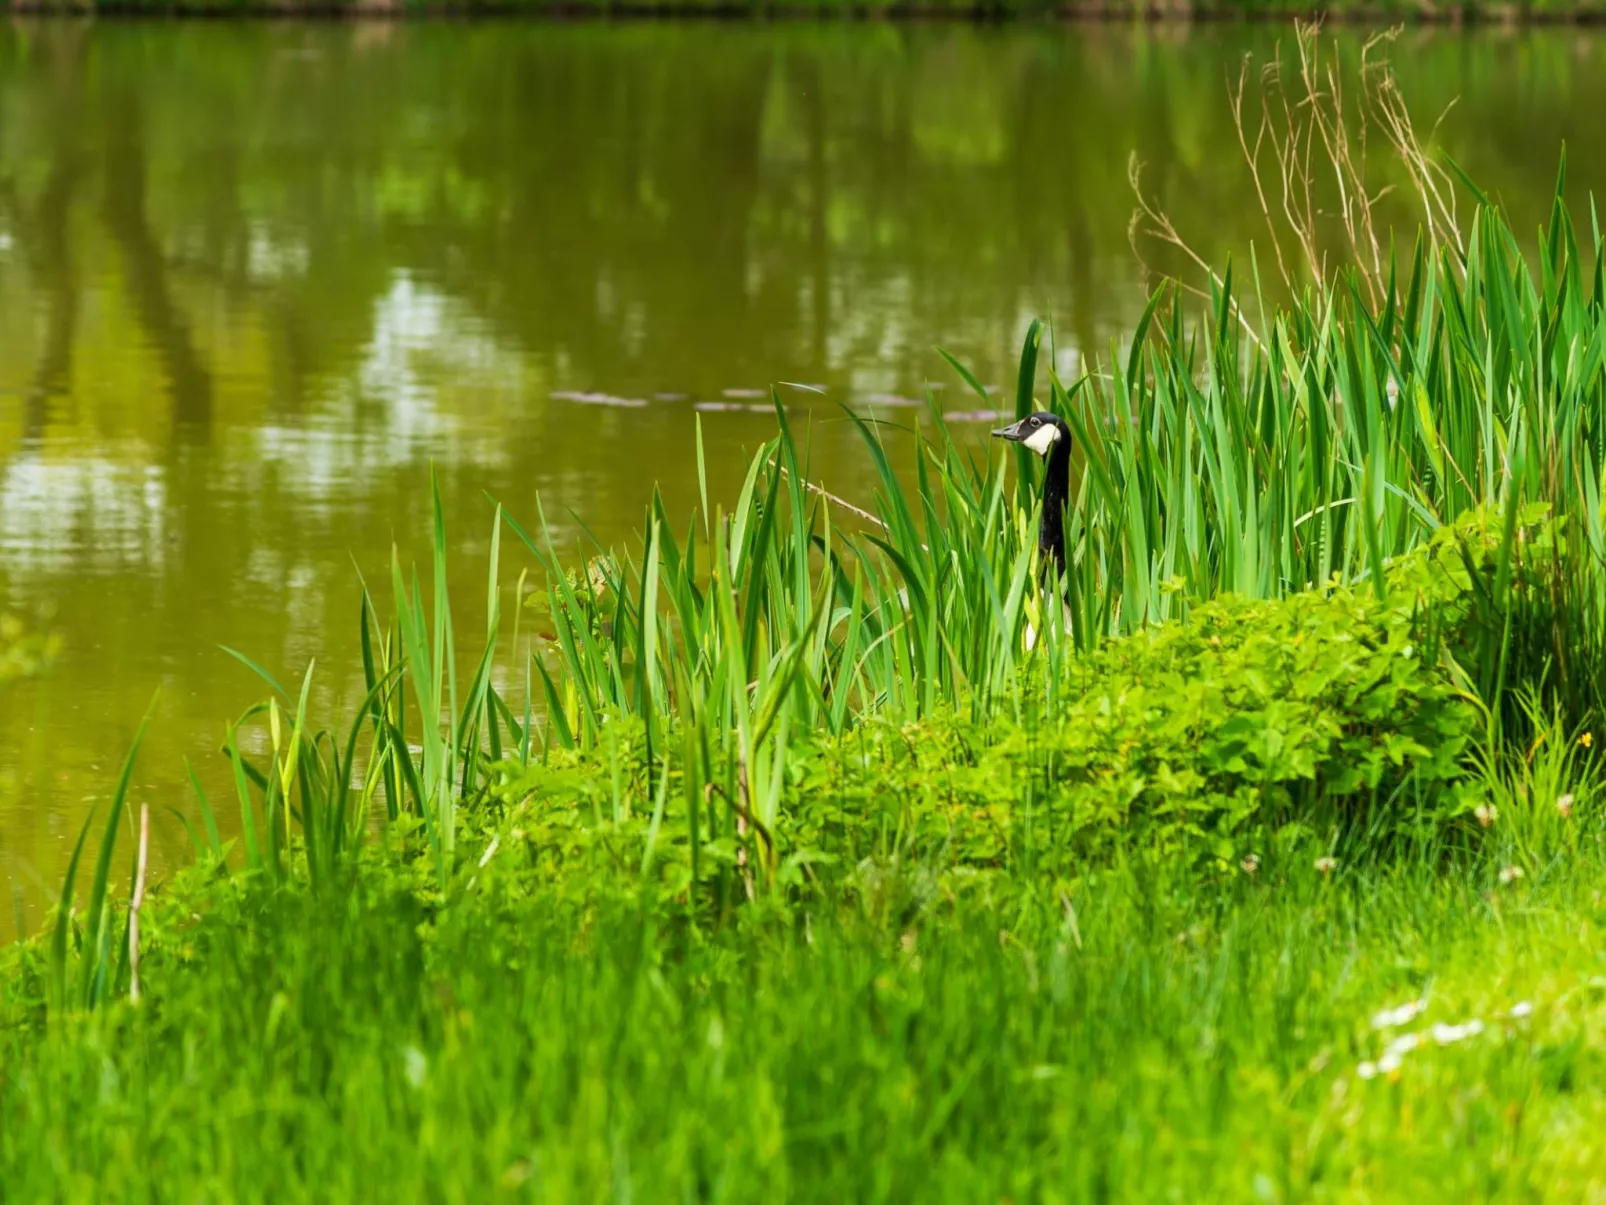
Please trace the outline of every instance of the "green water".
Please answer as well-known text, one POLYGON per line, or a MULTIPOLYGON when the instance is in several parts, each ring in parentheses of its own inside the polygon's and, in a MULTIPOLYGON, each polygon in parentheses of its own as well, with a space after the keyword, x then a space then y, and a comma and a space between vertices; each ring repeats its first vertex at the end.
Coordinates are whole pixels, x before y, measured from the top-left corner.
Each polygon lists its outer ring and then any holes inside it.
MULTIPOLYGON (((976 411, 932 349, 938 342, 972 365, 982 383, 1006 385, 1029 317, 1053 318, 1059 369, 1073 375, 1136 320, 1164 254, 1131 249, 1129 158, 1208 259, 1244 254, 1262 229, 1225 98, 1243 55, 1275 47, 1275 30, 831 25, 56 24, 0 31, 0 605, 52 628, 65 643, 49 676, 0 693, 0 872, 26 925, 34 923, 89 806, 106 791, 141 712, 161 690, 134 798, 154 804, 158 859, 180 855, 184 755, 219 789, 222 722, 262 695, 261 685, 217 647, 227 642, 291 679, 317 656, 320 706, 353 699, 358 569, 383 583, 392 540, 418 554, 433 463, 457 537, 465 631, 480 624, 492 494, 528 521, 538 494, 567 540, 581 517, 603 542, 630 535, 656 481, 672 512, 688 516, 697 491, 691 450, 701 417, 715 498, 734 494, 749 450, 772 429, 752 394, 780 381, 789 409, 812 434, 814 476, 862 502, 867 482, 839 401, 907 425, 925 381, 952 412, 976 411)), ((1578 194, 1602 181, 1605 42, 1570 32, 1410 36, 1394 55, 1408 96, 1424 118, 1457 99, 1441 141, 1530 230, 1543 218, 1563 139, 1578 194)))

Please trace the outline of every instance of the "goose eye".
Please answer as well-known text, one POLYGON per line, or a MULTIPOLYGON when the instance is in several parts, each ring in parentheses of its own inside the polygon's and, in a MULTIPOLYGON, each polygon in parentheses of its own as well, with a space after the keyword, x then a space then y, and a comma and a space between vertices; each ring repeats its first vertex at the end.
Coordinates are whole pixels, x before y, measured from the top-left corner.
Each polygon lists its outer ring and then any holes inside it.
POLYGON ((1035 417, 1031 418, 1031 425, 1035 428, 1041 426, 1041 420, 1035 417))

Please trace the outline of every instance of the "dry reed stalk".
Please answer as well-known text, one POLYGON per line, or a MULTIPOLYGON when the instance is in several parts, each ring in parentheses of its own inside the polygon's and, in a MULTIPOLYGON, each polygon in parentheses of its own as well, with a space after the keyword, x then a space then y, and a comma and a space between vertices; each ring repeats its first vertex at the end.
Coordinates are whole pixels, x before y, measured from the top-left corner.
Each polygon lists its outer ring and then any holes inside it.
POLYGON ((145 893, 149 830, 149 803, 144 803, 141 807, 135 883, 130 905, 129 923, 130 1001, 137 1003, 141 996, 139 951, 140 915, 145 893))
MULTIPOLYGON (((1248 112, 1252 64, 1247 55, 1229 97, 1234 126, 1280 275, 1289 294, 1296 295, 1308 280, 1327 292, 1335 269, 1319 238, 1324 219, 1337 218, 1350 264, 1373 305, 1380 305, 1387 287, 1388 267, 1376 206, 1395 186, 1373 183, 1368 144, 1373 134, 1380 136, 1399 161, 1421 214, 1428 242, 1433 251, 1447 245, 1464 254, 1452 176, 1430 158, 1411 118, 1384 49, 1398 36, 1398 28, 1375 34, 1364 43, 1356 71, 1345 73, 1336 47, 1324 52, 1319 23, 1300 23, 1296 33, 1296 63, 1285 65, 1280 51, 1260 68, 1258 118, 1248 112), (1324 211, 1320 199, 1330 190, 1337 207, 1324 211), (1284 247, 1291 237, 1295 254, 1284 247)), ((1128 235, 1141 262, 1140 235, 1151 237, 1181 253, 1219 289, 1224 281, 1154 200, 1144 194, 1135 158, 1128 175, 1138 203, 1128 235)), ((1240 324, 1253 341, 1256 337, 1235 298, 1240 324)), ((1430 142, 1449 110, 1447 106, 1428 134, 1430 142)), ((1207 297, 1205 290, 1183 283, 1190 292, 1207 297)))

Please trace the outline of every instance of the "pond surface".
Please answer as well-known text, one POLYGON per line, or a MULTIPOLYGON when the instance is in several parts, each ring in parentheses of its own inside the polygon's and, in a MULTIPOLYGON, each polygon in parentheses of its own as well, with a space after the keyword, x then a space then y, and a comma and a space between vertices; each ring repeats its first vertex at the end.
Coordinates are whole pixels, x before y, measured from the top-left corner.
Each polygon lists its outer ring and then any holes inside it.
MULTIPOLYGON (((0 605, 55 630, 64 646, 48 677, 0 692, 0 879, 12 885, 0 932, 36 921, 89 806, 105 796, 140 716, 160 689, 135 795, 153 804, 159 859, 178 857, 186 839, 166 809, 188 807, 182 758, 220 789, 222 724, 264 692, 222 643, 293 679, 316 657, 321 704, 350 699, 356 676, 357 569, 384 583, 391 544, 418 555, 434 465, 454 531, 464 624, 480 624, 492 494, 528 521, 539 493, 551 521, 573 534, 578 516, 606 543, 634 531, 656 481, 673 513, 689 516, 695 495, 694 423, 704 426, 713 495, 727 498, 774 419, 753 411, 773 381, 823 387, 782 392, 814 446, 814 476, 863 502, 864 464, 838 401, 907 425, 926 381, 951 411, 976 410, 932 349, 943 344, 988 383, 1007 384, 1029 318, 1052 318, 1063 373, 1104 352, 1140 314, 1153 281, 1129 243, 1129 158, 1204 255, 1219 263, 1263 232, 1226 99, 1244 53, 1273 51, 1277 30, 838 25, 200 24, 14 23, 0 33, 0 605)), ((1408 35, 1394 55, 1407 96, 1426 119, 1460 97, 1440 137, 1447 148, 1531 230, 1545 215, 1560 142, 1568 142, 1576 192, 1603 180, 1606 43, 1587 33, 1408 35)))

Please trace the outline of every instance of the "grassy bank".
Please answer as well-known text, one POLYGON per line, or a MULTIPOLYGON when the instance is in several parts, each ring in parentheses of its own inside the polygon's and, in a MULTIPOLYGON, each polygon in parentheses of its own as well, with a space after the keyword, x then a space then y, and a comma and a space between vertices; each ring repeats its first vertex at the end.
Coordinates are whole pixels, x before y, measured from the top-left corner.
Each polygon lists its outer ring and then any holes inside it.
POLYGON ((858 420, 872 477, 851 500, 818 483, 783 408, 734 498, 703 496, 691 515, 649 500, 634 547, 556 549, 541 514, 494 517, 481 645, 457 645, 446 516, 436 501, 433 563, 365 590, 358 632, 365 692, 342 716, 313 715, 308 685, 259 666, 265 700, 226 730, 234 797, 189 803, 196 867, 160 884, 146 883, 146 811, 123 778, 78 845, 52 925, 0 957, 0 1185, 20 1199, 486 1198, 1106 1199, 1588 1195, 1606 1190, 1596 1145, 1603 857, 1597 737, 1606 733, 1605 280, 1594 217, 1583 239, 1559 199, 1537 247, 1524 250, 1497 207, 1472 194, 1466 222, 1429 219, 1416 242, 1309 283, 1296 306, 1240 305, 1233 272, 1210 273, 1202 305, 1163 289, 1117 355, 1075 382, 1039 369, 1049 330, 1028 332, 1012 405, 1062 414, 1078 445, 1063 581, 1038 563, 1034 460, 961 447, 933 405, 911 465, 894 466, 880 426, 858 420), (530 571, 510 597, 502 570, 515 549, 530 571), (506 655, 533 629, 537 656, 506 655))
POLYGON ((1496 857, 1331 869, 1268 853, 1257 870, 1200 877, 1136 849, 1070 889, 1026 872, 977 881, 924 856, 873 861, 807 902, 749 905, 721 924, 644 886, 612 855, 641 852, 624 840, 555 880, 524 843, 506 844, 449 907, 377 852, 334 892, 201 872, 167 886, 149 914, 146 1001, 47 1021, 33 974, 10 962, 1 981, 0 1170, 14 1199, 431 1199, 1146 1199, 1175 1194, 1224 1199, 1398 1199, 1456 1191, 1488 1199, 1583 1199, 1603 1186, 1594 1135, 1606 1114, 1600 1079, 1602 875, 1593 823, 1549 847, 1544 871, 1502 886, 1496 857), (1426 1009, 1391 1025, 1377 1014, 1421 1000, 1426 1009))

